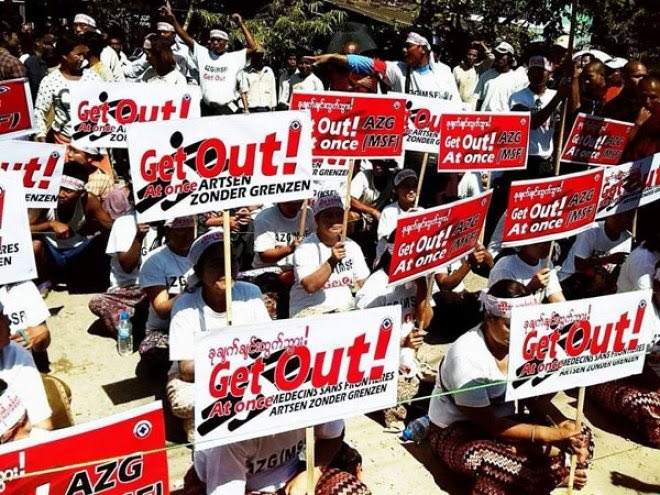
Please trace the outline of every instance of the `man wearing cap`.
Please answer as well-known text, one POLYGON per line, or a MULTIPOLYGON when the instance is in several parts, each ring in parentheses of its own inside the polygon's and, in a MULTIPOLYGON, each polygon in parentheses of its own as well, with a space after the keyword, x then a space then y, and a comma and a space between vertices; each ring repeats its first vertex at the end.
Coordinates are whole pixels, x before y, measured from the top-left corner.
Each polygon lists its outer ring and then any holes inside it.
POLYGON ((163 6, 160 11, 165 20, 174 26, 176 32, 192 52, 193 58, 199 71, 202 94, 202 112, 206 115, 219 115, 236 113, 238 109, 239 96, 237 78, 240 70, 244 68, 248 57, 261 48, 254 40, 247 26, 239 14, 233 14, 232 18, 238 23, 245 37, 247 48, 231 52, 227 51, 229 37, 226 31, 213 28, 210 32, 209 48, 199 45, 183 28, 178 22, 171 9, 163 6))
POLYGON ((619 94, 614 98, 607 102, 603 108, 603 116, 609 118, 634 123, 636 120, 643 105, 639 97, 638 87, 639 83, 648 73, 646 66, 641 61, 635 60, 631 60, 624 65, 622 73, 623 81, 623 86, 619 94))
POLYGON ((429 39, 411 30, 406 39, 403 54, 404 60, 396 62, 356 55, 326 54, 309 58, 316 64, 332 62, 342 66, 347 66, 354 74, 376 75, 393 91, 460 102, 461 98, 450 68, 441 62, 434 60, 429 39))
MULTIPOLYGON (((100 53, 100 62, 112 71, 114 81, 124 81, 124 76, 119 58, 115 50, 107 44, 100 53)), ((81 36, 88 32, 98 32, 96 21, 91 16, 84 14, 77 14, 74 19, 72 26, 73 31, 77 36, 81 36)))
MULTIPOLYGON (((195 290, 181 294, 174 302, 169 330, 170 342, 169 357, 173 363, 169 373, 167 393, 174 415, 183 419, 189 442, 194 440, 193 418, 194 405, 194 368, 195 348, 194 344, 196 335, 219 331, 227 327, 226 291, 228 287, 225 269, 223 234, 220 229, 214 229, 199 237, 192 245, 188 254, 188 263, 193 269, 196 278, 199 282, 195 290)), ((249 325, 271 321, 259 288, 253 284, 233 280, 238 270, 238 261, 232 253, 231 267, 232 325, 249 325)))
POLYGON ((554 149, 553 137, 558 116, 556 111, 562 101, 568 94, 569 86, 565 83, 558 92, 547 87, 548 80, 553 68, 552 64, 546 57, 538 55, 530 58, 528 66, 528 72, 529 86, 512 94, 509 104, 511 111, 531 111, 531 117, 527 170, 531 178, 551 175, 553 171, 552 160, 554 149))
POLYGON ((527 84, 527 80, 524 69, 513 70, 514 54, 514 49, 508 42, 501 42, 494 49, 495 59, 492 68, 483 73, 480 78, 475 89, 475 93, 477 100, 477 110, 485 111, 504 112, 509 111, 509 99, 513 93, 525 86, 527 84))
POLYGON ((294 254, 294 267, 295 281, 290 293, 290 317, 300 317, 312 314, 325 313, 352 309, 354 305, 352 290, 360 287, 370 274, 361 249, 357 243, 348 238, 342 243, 341 238, 344 208, 341 198, 334 193, 315 200, 314 211, 317 231, 309 236, 299 245, 294 254))
POLYGON ((418 177, 415 171, 411 169, 403 169, 398 172, 394 178, 393 183, 396 200, 384 208, 380 215, 377 232, 376 263, 378 261, 385 250, 387 245, 387 239, 393 230, 395 230, 398 218, 404 213, 410 211, 413 207, 417 197, 418 177))
POLYGON ((99 228, 104 232, 110 231, 113 220, 103 208, 100 199, 84 189, 89 175, 83 166, 75 162, 65 162, 58 197, 57 208, 41 211, 30 219, 31 232, 44 234, 32 242, 40 280, 48 281, 52 275, 68 278, 71 274, 83 275, 94 281, 94 275, 100 275, 95 271, 84 271, 93 267, 98 269, 99 261, 90 255, 97 252, 94 248, 104 246, 106 241, 100 236, 96 234, 99 228))
POLYGON ((452 71, 463 102, 468 104, 470 110, 474 111, 476 108, 477 100, 474 91, 478 82, 480 75, 492 67, 495 57, 482 41, 473 41, 467 49, 463 59, 452 71), (482 61, 477 63, 481 49, 484 57, 482 61))

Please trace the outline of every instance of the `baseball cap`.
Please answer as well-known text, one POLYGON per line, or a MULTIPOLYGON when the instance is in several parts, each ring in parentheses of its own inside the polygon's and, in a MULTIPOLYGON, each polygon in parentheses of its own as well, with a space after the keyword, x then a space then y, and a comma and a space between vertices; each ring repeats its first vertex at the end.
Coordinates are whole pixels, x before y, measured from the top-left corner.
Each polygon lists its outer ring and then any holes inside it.
POLYGON ((344 206, 342 200, 338 195, 334 194, 329 194, 331 195, 321 197, 315 201, 313 210, 316 217, 322 212, 326 210, 335 208, 344 210, 344 206))
POLYGON ((198 238, 194 241, 189 250, 188 259, 191 265, 195 266, 204 252, 211 246, 223 242, 223 233, 222 229, 214 228, 198 238))
POLYGON ((512 46, 509 43, 505 42, 500 42, 493 50, 501 54, 509 54, 513 55, 514 54, 514 50, 512 46))
POLYGON ((553 65, 546 57, 537 55, 530 57, 528 65, 529 68, 536 67, 540 67, 548 71, 553 71, 553 65))
POLYGON ((409 178, 413 178, 418 181, 418 177, 415 171, 411 169, 402 169, 395 175, 393 183, 395 187, 399 186, 402 182, 409 178))

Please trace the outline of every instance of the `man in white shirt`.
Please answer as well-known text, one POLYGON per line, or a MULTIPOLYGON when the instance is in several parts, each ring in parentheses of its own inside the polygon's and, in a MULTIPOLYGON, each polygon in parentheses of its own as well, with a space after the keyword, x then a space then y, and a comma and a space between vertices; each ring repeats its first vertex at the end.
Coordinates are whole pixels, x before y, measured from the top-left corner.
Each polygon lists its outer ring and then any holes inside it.
POLYGON ((291 78, 297 71, 297 58, 295 49, 290 49, 285 52, 284 63, 284 67, 281 71, 278 80, 278 104, 277 106, 278 110, 284 110, 288 108, 289 82, 291 78))
MULTIPOLYGON (((100 55, 100 62, 112 71, 114 81, 124 81, 124 75, 119 58, 118 54, 111 46, 107 45, 102 51, 100 55)), ((77 36, 81 36, 88 32, 92 32, 97 31, 97 25, 95 19, 85 14, 77 14, 74 18, 72 26, 73 31, 77 36)))
POLYGON ((528 68, 529 86, 519 90, 512 94, 509 101, 509 106, 512 111, 530 111, 531 115, 527 171, 530 178, 534 178, 552 175, 554 171, 552 160, 554 149, 553 137, 559 116, 556 111, 564 98, 568 95, 569 86, 565 84, 557 91, 548 88, 547 84, 553 69, 552 63, 546 58, 542 56, 532 56, 529 61, 528 68))
POLYGON ((220 29, 214 29, 210 30, 209 48, 204 47, 197 43, 184 29, 178 22, 171 9, 163 6, 160 11, 166 22, 172 24, 179 36, 192 52, 194 60, 199 71, 200 83, 202 94, 202 115, 215 115, 232 114, 237 112, 239 98, 237 76, 241 70, 245 67, 247 59, 261 47, 255 42, 247 26, 239 14, 232 14, 231 18, 238 23, 245 37, 247 48, 231 52, 227 51, 229 38, 228 33, 220 29))
POLYGON ((495 60, 492 68, 483 73, 480 78, 475 89, 475 94, 477 97, 477 110, 484 111, 504 112, 509 111, 509 100, 512 94, 523 87, 527 85, 527 78, 524 69, 513 70, 514 50, 512 46, 506 42, 502 42, 494 48, 495 56, 495 60))
POLYGON ((309 92, 319 92, 324 90, 323 82, 312 72, 312 65, 307 58, 308 52, 304 50, 299 50, 297 54, 297 72, 290 77, 287 85, 282 88, 282 92, 280 96, 280 101, 285 103, 288 110, 291 101, 292 95, 294 91, 309 92))
POLYGON ((652 289, 653 285, 653 277, 655 273, 656 265, 660 260, 660 229, 656 229, 654 233, 644 242, 631 252, 622 266, 619 275, 617 283, 617 288, 619 293, 628 291, 652 289))
POLYGON ((455 67, 452 72, 456 82, 462 101, 467 104, 469 110, 474 111, 476 108, 477 100, 474 91, 478 82, 480 75, 491 67, 495 58, 491 50, 481 41, 474 41, 469 46, 461 63, 455 67), (477 63, 480 49, 482 50, 484 58, 481 62, 477 63))
POLYGON ((264 112, 274 110, 277 104, 276 85, 275 77, 272 69, 264 64, 264 54, 263 50, 259 50, 252 55, 250 66, 249 65, 239 73, 239 88, 243 105, 244 112, 264 112))

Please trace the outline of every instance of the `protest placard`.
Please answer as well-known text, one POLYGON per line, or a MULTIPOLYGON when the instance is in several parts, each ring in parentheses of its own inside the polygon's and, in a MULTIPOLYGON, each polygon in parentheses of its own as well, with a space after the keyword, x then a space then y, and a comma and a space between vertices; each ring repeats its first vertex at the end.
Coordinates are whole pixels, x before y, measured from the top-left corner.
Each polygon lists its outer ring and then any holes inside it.
POLYGON ((312 168, 311 163, 311 120, 306 112, 283 112, 213 117, 175 121, 132 124, 128 126, 129 152, 136 210, 142 223, 249 205, 297 200, 311 197, 312 168))
POLYGON ((51 208, 56 206, 57 199, 66 149, 64 145, 40 143, 27 141, 0 141, 0 170, 22 173, 26 204, 31 208, 51 208))
POLYGON ((334 92, 313 93, 293 92, 291 110, 309 110, 314 124, 312 135, 314 139, 312 153, 314 157, 373 158, 399 158, 403 152, 403 136, 405 128, 405 99, 400 97, 334 92))
POLYGON ((312 160, 312 168, 314 180, 324 183, 327 182, 346 182, 349 169, 349 159, 343 158, 337 158, 325 157, 327 158, 314 157, 312 160))
POLYGON ((534 242, 544 242, 573 235, 587 228, 594 222, 601 191, 603 172, 600 168, 589 171, 549 178, 512 182, 510 188, 502 241, 503 247, 513 247, 534 242))
POLYGON ((513 307, 510 328, 506 401, 515 400, 547 394, 576 387, 584 387, 621 378, 641 372, 648 345, 652 343, 654 314, 651 291, 638 291, 553 304, 513 307))
POLYGON ((37 274, 34 256, 26 203, 21 174, 13 172, 0 172, 0 285, 37 278, 37 274))
POLYGON ((393 92, 387 94, 406 99, 406 126, 404 138, 404 150, 437 154, 440 146, 440 125, 441 115, 446 112, 451 113, 461 112, 461 104, 454 100, 446 100, 393 92))
POLYGON ((301 428, 389 407, 396 403, 400 343, 399 339, 401 315, 400 305, 366 310, 269 322, 257 325, 231 327, 219 332, 200 332, 195 335, 195 432, 198 450, 215 446, 301 428))
POLYGON ((442 172, 458 172, 472 170, 485 171, 526 169, 527 163, 527 156, 530 120, 530 112, 480 112, 478 113, 446 113, 442 115, 440 123, 440 133, 441 137, 439 149, 438 170, 442 172))
POLYGON ((398 218, 389 274, 389 284, 397 284, 407 282, 431 272, 460 258, 473 251, 478 240, 487 214, 492 192, 488 191, 482 195, 430 209, 403 215, 398 218))
POLYGON ((158 85, 148 85, 137 83, 78 83, 71 86, 71 121, 73 129, 72 140, 77 146, 84 146, 114 148, 128 148, 126 132, 127 125, 140 122, 165 121, 200 117, 200 89, 194 86, 158 85))
POLYGON ((9 139, 33 133, 34 120, 32 99, 29 86, 27 79, 14 79, 10 80, 0 81, 0 140, 5 139, 9 139))
POLYGON ((0 447, 0 495, 22 494, 43 495, 169 495, 169 485, 164 422, 161 402, 155 402, 148 405, 95 421, 52 432, 46 436, 9 443, 0 447))
POLYGON ((603 185, 598 207, 597 219, 602 219, 608 216, 644 206, 660 199, 660 153, 642 159, 616 166, 603 167, 603 185))
POLYGON ((619 163, 624 150, 629 140, 634 124, 585 114, 578 114, 561 156, 562 161, 578 164, 601 165, 615 165, 619 163))

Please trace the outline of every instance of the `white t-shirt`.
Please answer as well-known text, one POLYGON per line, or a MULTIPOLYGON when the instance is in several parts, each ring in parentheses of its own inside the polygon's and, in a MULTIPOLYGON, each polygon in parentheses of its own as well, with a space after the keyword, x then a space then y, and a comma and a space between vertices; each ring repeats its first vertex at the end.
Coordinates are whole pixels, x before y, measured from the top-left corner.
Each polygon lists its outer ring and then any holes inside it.
POLYGON ((176 68, 175 68, 163 76, 160 76, 155 69, 150 67, 150 68, 146 70, 142 77, 143 82, 151 84, 182 86, 183 85, 187 85, 187 78, 176 68))
POLYGON ((460 200, 477 196, 484 191, 480 172, 465 172, 458 184, 458 196, 460 200))
MULTIPOLYGON (((379 219, 377 231, 377 235, 376 260, 379 260, 382 255, 385 251, 387 247, 387 240, 390 235, 396 228, 398 218, 405 213, 400 207, 397 201, 395 201, 384 208, 379 219)), ((418 206, 418 212, 424 209, 418 206)))
MULTIPOLYGON (((227 327, 226 312, 218 313, 211 309, 203 299, 201 286, 194 291, 185 293, 178 298, 173 307, 171 317, 169 342, 170 348, 170 357, 171 361, 194 360, 194 350, 195 332, 203 332, 216 331, 227 327)), ((263 302, 261 292, 257 286, 246 282, 236 282, 232 288, 232 313, 234 317, 233 325, 242 325, 253 324, 271 321, 267 310, 263 302)))
POLYGON ((495 68, 491 68, 482 74, 475 90, 478 100, 483 100, 481 111, 509 112, 509 100, 513 93, 524 87, 528 84, 528 79, 524 70, 510 70, 504 73, 498 72, 495 68))
MULTIPOLYGON (((536 129, 530 128, 528 151, 529 156, 540 156, 544 158, 551 157, 553 150, 553 138, 555 127, 555 117, 554 115, 549 118, 540 126, 536 129)), ((555 96, 556 91, 551 89, 546 89, 542 95, 534 93, 528 86, 512 94, 510 98, 509 105, 510 110, 517 105, 521 105, 534 113, 546 107, 555 96)))
MULTIPOLYGON (((250 491, 276 492, 298 473, 299 455, 305 443, 305 429, 298 429, 281 433, 243 441, 195 452, 194 465, 197 475, 206 485, 206 494, 211 495, 243 495, 250 491)), ((332 439, 341 436, 344 426, 343 420, 315 426, 315 437, 319 439, 332 439)))
POLYGON ((449 395, 438 395, 445 391, 451 391, 461 388, 474 387, 491 383, 506 381, 507 377, 498 367, 495 359, 487 348, 481 328, 477 326, 461 336, 450 347, 441 364, 430 404, 429 415, 431 422, 440 427, 446 427, 456 422, 469 419, 456 406, 477 408, 492 406, 494 416, 498 418, 513 415, 515 411, 514 402, 504 402, 506 389, 506 384, 494 385, 449 395))
POLYGON ((40 374, 33 360, 31 353, 18 344, 10 342, 4 349, 0 350, 0 379, 4 380, 18 395, 26 408, 29 420, 34 425, 48 419, 52 414, 40 374))
MULTIPOLYGON (((517 254, 501 257, 494 266, 490 273, 488 281, 488 287, 491 287, 500 280, 514 280, 526 285, 530 282, 534 275, 539 271, 545 268, 546 264, 546 258, 542 258, 534 265, 529 265, 522 260, 517 254)), ((550 264, 550 273, 548 285, 537 292, 540 301, 554 294, 561 293, 562 289, 552 262, 550 264)))
POLYGON ((288 81, 288 85, 283 86, 283 92, 280 96, 280 101, 286 101, 287 104, 290 104, 293 91, 306 92, 319 92, 324 90, 322 81, 312 72, 308 76, 304 77, 299 73, 297 72, 291 76, 288 81))
POLYGON ((239 72, 246 64, 247 49, 230 52, 226 52, 221 55, 216 55, 207 48, 195 43, 193 50, 193 59, 199 69, 201 90, 204 101, 224 105, 239 98, 237 77, 239 72))
POLYGON ((406 88, 406 74, 409 73, 409 94, 446 100, 453 100, 460 103, 461 99, 456 83, 450 68, 446 65, 440 62, 435 62, 432 68, 429 66, 417 69, 410 68, 404 61, 386 61, 385 81, 392 91, 404 93, 406 88))
MULTIPOLYGON (((259 268, 273 265, 262 261, 260 253, 272 249, 276 247, 289 245, 299 233, 300 213, 292 218, 288 218, 283 215, 277 205, 274 205, 261 211, 254 220, 254 251, 253 268, 259 268)), ((305 224, 304 237, 306 237, 316 230, 316 225, 312 210, 308 208, 305 224)), ((293 265, 293 253, 277 261, 276 266, 293 265)))
MULTIPOLYGON (((575 265, 575 256, 586 260, 593 256, 600 257, 617 253, 630 253, 632 246, 632 239, 630 233, 626 232, 622 232, 616 240, 611 240, 606 234, 604 228, 604 222, 597 222, 599 223, 578 234, 558 275, 560 281, 564 280, 576 272, 575 265)), ((606 268, 610 271, 614 270, 615 265, 610 265, 606 268)))
MULTIPOLYGON (((462 265, 462 262, 459 258, 459 260, 444 266, 438 269, 437 272, 439 274, 443 274, 450 275, 460 269, 462 265)), ((452 291, 456 293, 462 293, 465 289, 464 281, 462 280, 452 291)))
POLYGON ((355 282, 367 279, 370 273, 365 261, 363 253, 359 245, 350 239, 346 239, 345 245, 346 255, 344 259, 336 265, 323 288, 311 294, 307 293, 301 284, 301 280, 314 272, 331 257, 331 248, 321 242, 315 232, 302 242, 294 253, 294 264, 295 282, 290 292, 290 316, 292 317, 302 310, 311 307, 317 307, 324 312, 351 308, 353 304, 353 297, 351 289, 355 282))
MULTIPOLYGON (((111 289, 122 287, 129 287, 138 284, 140 270, 138 265, 131 273, 126 273, 122 268, 119 262, 117 254, 128 252, 137 233, 137 221, 134 213, 129 213, 114 220, 109 236, 105 253, 111 256, 110 265, 110 281, 111 289)), ((142 242, 141 253, 142 258, 158 247, 158 236, 156 228, 151 227, 142 242)))
MULTIPOLYGON (((145 288, 156 286, 165 286, 170 295, 177 295, 181 293, 186 289, 188 276, 192 274, 193 270, 187 257, 176 255, 165 245, 151 252, 144 260, 141 267, 139 277, 140 287, 145 288)), ((146 328, 150 330, 167 330, 170 320, 161 318, 150 303, 146 328)))
POLYGON ((48 308, 35 285, 32 281, 25 281, 14 284, 10 284, 0 287, 0 302, 4 307, 4 313, 9 319, 10 330, 12 334, 16 333, 19 329, 24 330, 31 327, 35 327, 45 322, 49 318, 50 313, 48 308))
POLYGON ((653 285, 653 276, 655 272, 655 266, 660 259, 660 253, 646 249, 645 242, 631 252, 622 266, 620 272, 617 282, 617 288, 619 293, 637 290, 648 289, 652 289, 653 285))

